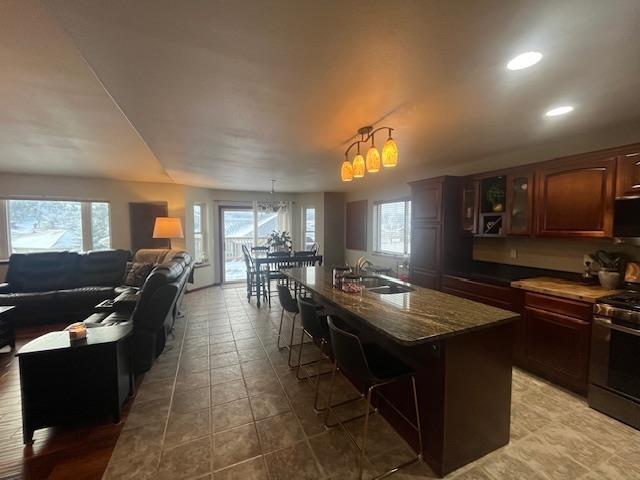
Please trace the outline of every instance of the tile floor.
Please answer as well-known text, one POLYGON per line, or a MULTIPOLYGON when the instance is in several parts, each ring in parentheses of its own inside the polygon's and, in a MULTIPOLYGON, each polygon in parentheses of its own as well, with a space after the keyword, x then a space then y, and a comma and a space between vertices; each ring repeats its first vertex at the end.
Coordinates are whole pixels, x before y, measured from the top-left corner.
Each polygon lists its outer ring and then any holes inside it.
MULTIPOLYGON (((287 352, 278 350, 276 343, 280 309, 276 307, 257 309, 254 303, 248 305, 242 288, 213 288, 187 295, 185 303, 186 316, 177 325, 175 338, 143 381, 105 473, 105 479, 305 479, 353 479, 357 470, 356 451, 342 427, 327 431, 312 409, 313 389, 308 381, 298 382, 287 365, 287 352)), ((495 480, 508 479, 640 479, 640 433, 588 408, 584 400, 515 369, 513 389, 512 440, 509 445, 452 474, 446 478, 495 480)), ((366 471, 369 476, 384 471, 391 463, 411 457, 410 449, 381 417, 373 416, 366 471)), ((437 478, 424 463, 393 475, 398 479, 437 478)), ((337 399, 347 398, 355 393, 346 380, 340 379, 337 399)), ((349 427, 356 438, 362 425, 354 421, 349 427)))

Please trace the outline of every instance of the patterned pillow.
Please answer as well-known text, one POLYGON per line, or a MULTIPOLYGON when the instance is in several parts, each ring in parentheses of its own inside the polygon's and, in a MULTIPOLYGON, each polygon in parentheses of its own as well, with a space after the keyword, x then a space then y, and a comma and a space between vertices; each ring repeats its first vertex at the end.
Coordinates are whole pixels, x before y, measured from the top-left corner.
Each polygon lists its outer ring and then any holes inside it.
POLYGON ((142 287, 146 279, 154 268, 154 265, 151 263, 133 263, 129 262, 127 265, 127 272, 124 281, 124 285, 135 287, 142 287))

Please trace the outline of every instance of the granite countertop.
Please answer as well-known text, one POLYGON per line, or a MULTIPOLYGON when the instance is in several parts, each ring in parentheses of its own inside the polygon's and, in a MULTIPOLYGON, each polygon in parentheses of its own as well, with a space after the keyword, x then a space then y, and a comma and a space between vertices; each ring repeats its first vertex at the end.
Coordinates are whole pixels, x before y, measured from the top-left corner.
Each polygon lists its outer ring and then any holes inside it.
POLYGON ((621 290, 607 290, 598 285, 586 285, 579 282, 550 277, 538 277, 515 281, 511 283, 512 287, 534 292, 593 303, 600 297, 617 294, 621 290))
POLYGON ((396 283, 408 286, 416 290, 407 293, 379 294, 365 289, 360 293, 346 293, 332 287, 332 271, 324 267, 307 267, 285 271, 288 276, 333 305, 344 310, 365 322, 373 328, 397 343, 410 346, 497 325, 517 319, 518 314, 455 296, 390 279, 396 283))

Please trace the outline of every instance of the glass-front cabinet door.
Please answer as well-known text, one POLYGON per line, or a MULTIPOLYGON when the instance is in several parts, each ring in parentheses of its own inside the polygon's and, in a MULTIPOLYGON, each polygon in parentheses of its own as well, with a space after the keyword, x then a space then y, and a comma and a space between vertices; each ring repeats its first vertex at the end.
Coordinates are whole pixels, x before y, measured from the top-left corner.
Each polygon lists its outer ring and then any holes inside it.
POLYGON ((463 230, 474 234, 477 233, 477 193, 478 185, 476 181, 472 180, 464 183, 462 187, 462 226, 463 230))
POLYGON ((507 203, 508 207, 507 224, 507 235, 528 235, 532 234, 532 216, 533 180, 533 172, 524 172, 520 174, 514 174, 508 175, 507 186, 507 203))

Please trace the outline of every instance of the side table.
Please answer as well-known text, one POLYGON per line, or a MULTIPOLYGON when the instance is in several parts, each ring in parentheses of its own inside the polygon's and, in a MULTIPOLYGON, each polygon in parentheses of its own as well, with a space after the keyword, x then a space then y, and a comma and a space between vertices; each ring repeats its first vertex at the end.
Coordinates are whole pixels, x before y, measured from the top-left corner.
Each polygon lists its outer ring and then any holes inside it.
POLYGON ((48 333, 24 345, 18 352, 22 401, 23 439, 25 444, 32 442, 34 430, 45 427, 70 424, 82 419, 111 415, 119 423, 123 404, 129 396, 133 395, 134 381, 131 357, 132 324, 128 323, 120 325, 87 329, 87 338, 71 342, 67 331, 48 333))
POLYGON ((12 351, 15 347, 15 327, 11 312, 16 307, 12 306, 0 306, 0 349, 9 345, 12 351))

